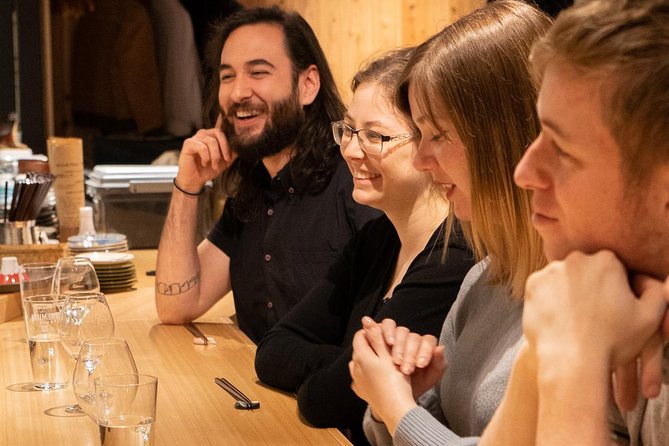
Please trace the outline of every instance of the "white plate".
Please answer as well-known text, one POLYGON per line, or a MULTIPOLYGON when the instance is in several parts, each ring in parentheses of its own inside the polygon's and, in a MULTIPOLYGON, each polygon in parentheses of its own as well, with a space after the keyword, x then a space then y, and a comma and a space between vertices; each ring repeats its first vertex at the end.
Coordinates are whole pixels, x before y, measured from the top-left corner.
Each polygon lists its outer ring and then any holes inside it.
POLYGON ((88 248, 77 248, 69 247, 69 250, 73 255, 81 253, 98 252, 124 252, 128 251, 128 246, 110 247, 106 246, 99 246, 88 248))
POLYGON ((111 233, 100 233, 93 235, 76 235, 68 238, 68 246, 75 248, 87 248, 101 246, 114 245, 127 242, 127 238, 125 234, 111 233))
POLYGON ((134 255, 126 252, 92 252, 86 253, 77 254, 76 257, 81 257, 88 258, 92 264, 97 265, 109 265, 126 262, 132 261, 134 259, 134 255))

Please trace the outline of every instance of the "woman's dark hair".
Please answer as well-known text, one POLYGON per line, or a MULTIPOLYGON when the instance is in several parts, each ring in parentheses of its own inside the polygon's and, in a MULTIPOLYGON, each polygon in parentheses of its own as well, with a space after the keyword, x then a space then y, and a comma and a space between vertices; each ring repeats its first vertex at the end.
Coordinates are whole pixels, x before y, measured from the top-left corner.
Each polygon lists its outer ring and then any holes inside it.
POLYGON ((415 133, 417 133, 417 129, 409 113, 404 110, 399 110, 396 105, 394 100, 396 87, 400 78, 404 72, 411 57, 414 47, 401 47, 390 50, 363 63, 350 82, 350 89, 354 93, 361 84, 365 83, 376 84, 396 111, 398 115, 411 129, 415 133))
POLYGON ((410 59, 414 47, 400 47, 388 51, 364 63, 351 80, 350 85, 351 91, 355 92, 361 83, 376 83, 381 86, 389 93, 394 93, 398 80, 405 69, 410 59))
MULTIPOLYGON (((320 77, 320 89, 315 99, 311 104, 304 106, 305 124, 298 134, 290 164, 292 180, 298 191, 316 194, 323 190, 329 183, 339 158, 339 149, 332 139, 330 123, 341 118, 345 111, 332 74, 322 49, 311 27, 298 13, 274 6, 266 8, 256 8, 241 10, 214 26, 207 51, 209 85, 205 106, 205 123, 211 127, 221 111, 218 101, 220 55, 224 44, 231 33, 242 26, 263 23, 276 24, 282 28, 285 38, 286 51, 292 63, 293 86, 296 87, 299 74, 313 64, 317 67, 320 77)), ((225 193, 235 197, 233 209, 237 218, 247 221, 253 217, 260 194, 260 181, 254 177, 255 166, 238 158, 223 175, 223 185, 225 193)))

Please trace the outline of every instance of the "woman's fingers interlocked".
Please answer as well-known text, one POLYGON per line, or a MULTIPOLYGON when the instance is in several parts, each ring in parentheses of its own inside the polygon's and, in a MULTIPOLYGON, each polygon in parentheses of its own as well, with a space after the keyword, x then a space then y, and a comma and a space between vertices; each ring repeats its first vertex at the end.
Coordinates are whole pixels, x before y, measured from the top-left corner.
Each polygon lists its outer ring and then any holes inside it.
POLYGON ((363 329, 371 335, 371 330, 380 330, 383 339, 388 347, 391 347, 391 354, 394 364, 406 375, 410 375, 417 368, 423 368, 429 365, 433 357, 435 349, 438 343, 436 337, 429 335, 422 335, 411 332, 408 328, 396 325, 395 321, 389 319, 385 319, 380 323, 374 322, 371 318, 365 317, 363 320, 363 329))

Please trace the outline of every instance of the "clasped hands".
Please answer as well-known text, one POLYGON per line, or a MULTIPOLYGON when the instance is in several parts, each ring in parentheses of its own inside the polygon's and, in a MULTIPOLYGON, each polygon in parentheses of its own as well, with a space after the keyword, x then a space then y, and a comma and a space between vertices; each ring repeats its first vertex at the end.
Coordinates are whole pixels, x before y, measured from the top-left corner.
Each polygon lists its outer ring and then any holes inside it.
POLYGON ((659 394, 663 377, 662 367, 664 346, 669 337, 669 314, 666 309, 669 302, 669 288, 666 283, 645 275, 635 275, 630 282, 627 271, 618 258, 611 251, 601 251, 591 255, 575 252, 562 261, 553 263, 529 277, 526 287, 523 322, 523 330, 531 351, 535 354, 539 368, 550 369, 559 361, 568 365, 570 361, 587 362, 589 367, 606 367, 613 372, 613 386, 615 401, 622 411, 632 410, 637 402, 639 385, 644 397, 653 398, 659 394))
POLYGON ((438 346, 436 337, 430 335, 421 335, 411 332, 405 327, 398 327, 392 319, 384 319, 381 323, 377 323, 367 316, 362 319, 363 328, 356 333, 353 340, 353 353, 349 368, 353 380, 352 388, 358 396, 368 402, 374 418, 385 423, 390 433, 394 434, 395 428, 404 414, 416 406, 415 399, 439 382, 446 368, 443 346, 438 346))

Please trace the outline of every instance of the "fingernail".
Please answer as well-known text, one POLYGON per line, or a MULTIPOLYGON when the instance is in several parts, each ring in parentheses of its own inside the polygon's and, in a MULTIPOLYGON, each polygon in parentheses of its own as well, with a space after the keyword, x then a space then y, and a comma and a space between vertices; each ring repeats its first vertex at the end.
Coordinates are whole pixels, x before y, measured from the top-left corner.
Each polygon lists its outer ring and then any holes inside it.
POLYGON ((425 357, 419 357, 416 362, 417 365, 420 366, 424 365, 425 361, 426 361, 425 357))
POLYGON ((363 325, 368 325, 366 326, 373 324, 373 320, 370 317, 366 316, 362 318, 363 325))
POLYGON ((410 374, 411 372, 411 367, 408 365, 404 365, 402 368, 402 372, 405 374, 410 374))
POLYGON ((394 344, 394 337, 390 336, 389 338, 388 336, 388 341, 390 344, 394 344))

